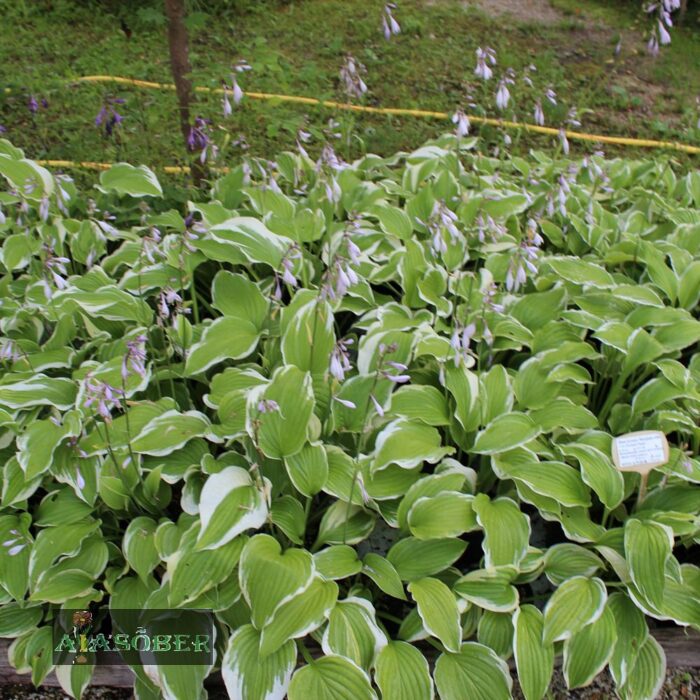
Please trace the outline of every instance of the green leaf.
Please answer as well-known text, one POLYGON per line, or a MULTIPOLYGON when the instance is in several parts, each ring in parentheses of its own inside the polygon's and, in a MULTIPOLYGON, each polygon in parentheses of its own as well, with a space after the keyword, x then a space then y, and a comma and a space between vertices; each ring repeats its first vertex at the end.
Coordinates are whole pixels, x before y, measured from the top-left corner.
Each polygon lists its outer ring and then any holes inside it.
POLYGON ((64 416, 63 422, 57 425, 52 419, 38 420, 30 424, 28 428, 17 437, 17 459, 28 481, 44 473, 51 467, 56 449, 63 440, 69 437, 78 437, 81 432, 81 427, 77 412, 70 412, 64 416))
POLYGON ((307 497, 311 497, 323 489, 328 477, 328 460, 326 452, 322 445, 318 444, 306 444, 300 451, 284 459, 286 469, 292 483, 297 490, 307 497))
POLYGON ((248 322, 254 325, 257 329, 261 329, 268 312, 269 304, 257 285, 245 276, 222 270, 216 274, 212 283, 212 305, 226 316, 248 322))
POLYGON ((296 664, 297 650, 293 641, 288 641, 275 652, 263 658, 259 655, 260 639, 260 632, 251 625, 244 625, 236 630, 230 638, 222 663, 222 676, 230 698, 242 700, 284 700, 296 664))
POLYGON ((529 518, 521 512, 516 503, 508 498, 499 498, 492 501, 484 494, 479 494, 474 499, 473 506, 478 522, 484 530, 485 534, 482 545, 485 555, 485 564, 487 568, 508 565, 518 566, 526 554, 529 542, 530 530, 529 518))
POLYGON ((435 665, 434 678, 441 700, 499 700, 507 700, 511 698, 512 681, 506 664, 490 649, 478 643, 467 642, 463 644, 459 653, 444 653, 439 656, 435 665))
MULTIPOLYGON (((246 541, 246 537, 239 537, 214 550, 198 550, 190 549, 169 559, 168 566, 170 589, 168 600, 171 606, 178 607, 184 603, 192 601, 229 578, 239 560, 243 548, 246 541)), ((156 531, 155 540, 158 544, 158 531, 156 531)), ((177 528, 173 526, 176 532, 177 528)))
POLYGON ((314 554, 313 557, 317 572, 322 576, 327 579, 335 580, 347 578, 355 575, 362 571, 362 563, 358 558, 356 550, 352 547, 340 544, 328 547, 314 554))
POLYGON ((460 469, 451 469, 443 471, 438 474, 432 474, 423 476, 414 484, 408 490, 402 499, 397 512, 399 526, 403 529, 408 528, 408 514, 415 502, 422 498, 429 498, 444 492, 457 492, 462 489, 467 473, 460 465, 460 469))
POLYGON ((476 517, 472 508, 473 496, 455 492, 443 492, 433 496, 420 498, 415 501, 408 514, 408 525, 412 534, 420 539, 438 539, 458 536, 477 527, 476 517))
POLYGON ((350 505, 343 501, 336 501, 325 512, 319 526, 317 541, 321 543, 332 544, 357 544, 369 536, 375 525, 375 518, 371 513, 356 505, 350 505))
POLYGON ((38 626, 43 616, 43 611, 40 604, 34 605, 21 605, 16 602, 9 602, 0 607, 0 637, 5 638, 16 638, 28 631, 33 630, 38 626))
POLYGON ((330 356, 335 346, 334 317, 330 304, 319 296, 310 294, 306 289, 297 294, 290 305, 285 309, 281 325, 282 338, 281 349, 285 363, 296 366, 301 370, 310 372, 314 375, 323 375, 329 370, 330 356))
POLYGON ((51 575, 41 577, 29 600, 54 603, 63 603, 72 598, 76 598, 94 592, 92 585, 94 581, 93 575, 84 571, 76 569, 68 569, 51 575))
POLYGON ((542 643, 544 623, 542 613, 532 605, 527 604, 520 607, 513 616, 514 633, 513 646, 516 665, 520 685, 526 700, 540 700, 545 694, 548 688, 552 677, 554 664, 554 651, 552 643, 546 644, 542 643))
POLYGON ((155 545, 154 535, 157 525, 155 521, 148 517, 142 516, 136 518, 130 522, 126 529, 123 541, 124 556, 131 567, 139 576, 144 581, 161 561, 155 545))
POLYGON ((373 472, 386 468, 391 464, 395 464, 405 469, 411 469, 420 465, 424 462, 435 463, 445 456, 454 452, 454 447, 441 447, 441 436, 436 428, 420 423, 400 418, 393 421, 383 428, 376 439, 374 459, 371 468, 373 472))
POLYGON ((568 639, 587 625, 597 620, 603 613, 607 595, 604 583, 599 578, 588 578, 581 576, 576 576, 566 581, 552 594, 545 608, 544 617, 543 644, 550 644, 555 641, 568 639))
POLYGON ((524 483, 536 493, 552 498, 566 506, 582 506, 586 507, 591 505, 590 494, 583 481, 580 474, 573 468, 562 462, 553 461, 543 462, 538 462, 534 459, 528 463, 511 463, 506 456, 499 464, 500 469, 505 476, 515 479, 524 483))
POLYGON ((242 253, 250 263, 265 263, 275 270, 280 268, 282 259, 293 244, 293 240, 274 233, 268 229, 262 221, 251 217, 234 217, 222 223, 212 226, 209 231, 209 235, 216 241, 234 249, 238 255, 242 253))
POLYGON ((342 656, 325 656, 302 667, 295 672, 290 685, 288 695, 289 700, 356 700, 376 700, 376 695, 372 689, 369 678, 363 670, 351 661, 342 656))
POLYGON ((350 597, 342 601, 338 601, 328 616, 328 624, 325 629, 322 640, 322 649, 326 655, 336 654, 347 658, 367 671, 373 666, 376 656, 387 643, 386 636, 376 623, 374 609, 371 603, 364 598, 350 597))
POLYGON ((630 574, 635 585, 639 590, 649 601, 655 607, 662 605, 664 596, 666 563, 670 556, 674 543, 673 531, 668 526, 648 520, 642 521, 632 518, 625 523, 624 538, 625 555, 629 565, 630 574))
POLYGON ((546 259, 548 266, 552 268, 557 275, 570 282, 581 285, 591 286, 600 289, 604 289, 616 286, 613 277, 601 266, 576 257, 554 257, 546 259))
POLYGON ((658 697, 666 678, 666 657, 663 648, 652 636, 648 636, 637 652, 636 658, 628 676, 627 682, 619 690, 622 700, 654 700, 658 697))
POLYGON ((499 657, 505 660, 509 658, 512 654, 513 635, 514 635, 512 616, 507 613, 498 613, 486 610, 480 616, 477 629, 477 638, 480 643, 494 650, 499 657))
POLYGON ((167 455, 182 447, 193 438, 207 435, 210 427, 209 421, 205 415, 198 411, 189 411, 182 413, 175 410, 170 410, 150 420, 133 439, 131 446, 135 452, 157 456, 167 455))
POLYGON ((545 565, 544 572, 548 579, 555 585, 560 585, 566 580, 575 576, 592 577, 598 569, 603 568, 604 564, 594 552, 574 543, 561 543, 548 548, 544 558, 545 565))
POLYGON ((608 509, 612 510, 620 504, 624 496, 624 481, 621 473, 615 468, 610 459, 604 453, 592 446, 586 445, 563 445, 560 450, 566 455, 575 457, 580 462, 583 481, 595 491, 603 503, 608 509))
POLYGON ((338 587, 335 582, 323 580, 319 577, 314 577, 309 585, 302 591, 280 602, 262 631, 260 654, 263 658, 269 654, 273 653, 289 640, 294 638, 303 637, 317 629, 325 620, 335 605, 338 595, 338 587))
POLYGON ((256 629, 262 629, 270 620, 276 608, 283 600, 301 592, 311 583, 313 571, 313 559, 310 553, 303 549, 291 548, 282 553, 280 543, 269 535, 258 534, 248 541, 241 555, 239 567, 239 579, 242 593, 251 610, 251 620, 256 629))
POLYGON ((381 650, 377 658, 375 674, 376 683, 380 690, 383 698, 394 700, 433 700, 434 696, 433 683, 429 671, 428 662, 420 651, 406 642, 392 640, 381 650))
POLYGON ((457 539, 420 540, 413 537, 408 537, 399 541, 391 547, 387 555, 387 559, 393 566, 401 579, 405 581, 412 581, 437 574, 452 565, 463 553, 466 548, 467 543, 457 539))
POLYGON ((197 549, 217 549, 248 529, 261 527, 267 519, 268 511, 264 495, 255 486, 248 471, 238 467, 228 467, 208 477, 201 492, 199 506, 201 529, 197 543, 197 549))
POLYGON ((400 388, 392 394, 390 413, 415 421, 419 421, 432 426, 447 426, 450 422, 449 409, 444 395, 433 386, 423 385, 409 385, 400 388))
POLYGON ((199 374, 205 371, 214 365, 227 359, 241 359, 251 354, 257 345, 260 338, 259 330, 249 321, 231 317, 223 317, 217 319, 205 328, 200 341, 196 343, 191 347, 187 357, 186 372, 188 376, 199 374))
POLYGON ((407 600, 400 577, 393 564, 383 557, 373 552, 369 552, 364 556, 362 573, 369 577, 383 592, 395 598, 402 600, 407 600))
POLYGON ((503 613, 510 612, 517 608, 519 600, 518 590, 510 584, 511 577, 508 571, 502 570, 489 569, 471 571, 457 580, 453 587, 454 591, 461 597, 482 608, 494 612, 503 613))
POLYGON ((451 590, 443 582, 435 578, 427 577, 409 582, 408 589, 416 603, 419 615, 427 632, 441 641, 447 650, 457 653, 461 643, 461 636, 460 615, 455 597, 451 590))
POLYGON ((617 636, 616 630, 615 617, 611 609, 607 605, 598 619, 584 627, 564 642, 564 652, 563 671, 566 682, 569 689, 586 686, 600 673, 612 656, 617 636))
POLYGON ((313 411, 314 399, 311 376, 292 365, 286 365, 277 369, 266 386, 251 390, 248 397, 246 430, 249 436, 258 442, 261 450, 268 457, 278 459, 292 456, 302 449, 307 440, 307 430, 313 411), (279 409, 261 413, 257 406, 261 400, 274 401, 279 409))
POLYGON ((609 663, 610 672, 618 688, 625 684, 632 670, 637 653, 642 647, 649 635, 648 629, 644 615, 625 593, 613 593, 608 599, 608 606, 614 614, 617 633, 617 639, 613 653, 609 663))
POLYGON ((483 430, 477 434, 472 450, 477 453, 484 454, 492 454, 507 451, 525 444, 535 438, 540 431, 533 420, 523 413, 511 412, 497 417, 483 430))
POLYGON ((379 220, 380 226, 383 231, 388 234, 393 235, 403 240, 407 240, 411 238, 413 230, 413 226, 409 215, 402 209, 388 205, 384 205, 375 209, 375 212, 379 220))
MULTIPOLYGON (((0 386, 0 405, 13 409, 24 409, 34 406, 43 406, 50 405, 60 410, 67 410, 74 405, 77 393, 77 386, 74 381, 62 378, 52 378, 40 373, 18 381, 5 383, 0 386)), ((14 375, 6 375, 6 379, 10 379, 14 375)))
POLYGON ((135 197, 153 196, 162 197, 163 191, 154 173, 144 165, 136 167, 125 163, 115 163, 110 169, 100 173, 100 183, 103 191, 111 191, 121 195, 125 194, 135 197))
POLYGON ((456 403, 455 418, 465 431, 469 432, 477 429, 480 422, 480 413, 479 378, 475 373, 468 370, 463 363, 458 367, 454 367, 454 363, 448 362, 445 368, 445 385, 453 397, 456 403))

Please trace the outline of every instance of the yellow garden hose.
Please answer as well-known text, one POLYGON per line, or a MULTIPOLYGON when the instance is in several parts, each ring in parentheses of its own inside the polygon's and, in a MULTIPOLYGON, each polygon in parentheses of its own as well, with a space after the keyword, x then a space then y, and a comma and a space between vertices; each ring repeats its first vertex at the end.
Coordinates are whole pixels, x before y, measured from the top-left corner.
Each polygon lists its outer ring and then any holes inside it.
MULTIPOLYGON (((445 120, 451 117, 447 112, 404 108, 382 108, 307 97, 270 93, 246 91, 245 96, 251 99, 294 103, 364 113, 427 118, 445 120)), ((568 130, 562 131, 568 139, 635 147, 668 149, 691 154, 700 154, 700 147, 677 142, 593 134, 568 130)), ((93 75, 79 77, 65 82, 80 83, 114 83, 149 89, 175 90, 175 85, 170 83, 162 83, 108 75, 93 75)), ((523 130, 535 133, 557 136, 561 133, 560 129, 493 118, 467 115, 470 121, 476 123, 523 130)), ((111 163, 87 162, 77 162, 65 160, 42 160, 37 162, 43 165, 68 168, 83 168, 97 170, 104 170, 111 167, 111 163)), ((185 174, 190 172, 189 166, 163 166, 162 171, 172 174, 185 174)), ((222 94, 224 89, 199 86, 194 88, 195 92, 217 93, 222 94)))

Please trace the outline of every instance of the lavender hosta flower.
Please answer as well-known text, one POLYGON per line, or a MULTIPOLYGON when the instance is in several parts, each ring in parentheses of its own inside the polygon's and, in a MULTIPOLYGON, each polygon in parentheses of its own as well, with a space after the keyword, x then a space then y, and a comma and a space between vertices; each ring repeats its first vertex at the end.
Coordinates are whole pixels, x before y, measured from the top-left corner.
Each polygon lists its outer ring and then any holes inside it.
POLYGON ((104 102, 94 121, 95 126, 104 126, 104 132, 107 137, 111 136, 115 127, 120 125, 123 121, 123 117, 117 110, 116 105, 124 104, 124 99, 118 98, 107 97, 104 102))
POLYGON ((384 417, 385 413, 385 412, 383 408, 379 402, 372 393, 371 395, 370 393, 370 399, 377 413, 380 417, 384 417))
POLYGON ((38 211, 40 219, 44 222, 46 222, 48 218, 49 214, 49 198, 45 195, 41 200, 39 206, 38 211))
POLYGON ((205 119, 198 115, 190 128, 187 139, 187 146, 190 151, 201 151, 199 159, 201 163, 205 163, 210 153, 214 159, 219 149, 212 142, 210 136, 211 130, 210 125, 211 121, 205 119))
POLYGON ((496 56, 495 52, 492 48, 488 47, 485 49, 478 47, 476 51, 477 64, 474 72, 476 76, 484 80, 488 80, 492 77, 493 72, 490 66, 496 65, 496 56))
POLYGON ((534 114, 534 120, 537 125, 542 126, 544 125, 545 121, 544 113, 542 107, 541 101, 539 99, 535 101, 534 114))
POLYGON ((332 376, 340 382, 344 381, 346 372, 350 371, 351 366, 348 349, 354 342, 352 339, 347 339, 338 341, 331 353, 329 371, 332 376))
POLYGON ((452 116, 452 121, 455 126, 455 133, 460 138, 468 135, 470 127, 470 122, 468 117, 462 109, 458 109, 452 116))
POLYGON ((450 339, 450 345, 455 352, 454 359, 454 363, 456 367, 458 366, 469 357, 469 349, 472 338, 476 330, 475 323, 471 323, 463 328, 455 328, 450 339))
POLYGON ((337 402, 345 407, 349 409, 356 409, 356 404, 349 400, 339 398, 338 396, 333 396, 333 400, 337 402))
POLYGON ((121 374, 122 379, 125 383, 131 373, 138 375, 142 380, 146 374, 146 355, 145 344, 147 339, 145 335, 140 335, 135 340, 126 342, 127 350, 122 361, 121 374))
POLYGON ((508 89, 507 84, 503 78, 499 83, 498 88, 496 94, 496 105, 499 110, 503 111, 507 106, 510 100, 510 93, 508 89))
POLYGON ((171 307, 180 308, 182 302, 182 298, 176 291, 169 287, 166 287, 160 292, 158 304, 158 315, 160 320, 165 320, 169 318, 171 314, 171 307))
POLYGON ((567 138, 566 131, 562 128, 560 128, 558 136, 561 144, 562 150, 565 155, 568 155, 570 151, 569 143, 567 138))
POLYGON ((46 271, 51 277, 57 289, 61 290, 67 288, 67 283, 66 278, 68 275, 65 265, 71 262, 67 257, 55 256, 50 249, 44 262, 44 266, 46 271))
POLYGON ((495 297, 497 293, 497 289, 495 284, 492 282, 484 292, 483 301, 485 305, 494 312, 501 315, 505 309, 505 305, 495 302, 495 297))
POLYGON ((2 210, 2 208, 0 208, 0 226, 5 224, 6 222, 6 217, 2 210))
POLYGON ((39 109, 39 103, 34 95, 30 95, 28 101, 27 106, 29 110, 32 114, 36 114, 39 109))
POLYGON ((269 413, 275 412, 279 412, 279 406, 277 402, 273 400, 269 399, 263 399, 258 402, 257 407, 258 413, 264 414, 269 413))
POLYGON ((18 554, 27 547, 31 540, 30 540, 16 529, 12 529, 8 532, 14 537, 2 542, 2 546, 7 549, 7 554, 12 557, 18 554))
POLYGON ((385 39, 389 40, 392 35, 398 35, 401 30, 400 26, 394 17, 392 11, 397 9, 397 5, 394 3, 387 3, 384 8, 382 20, 382 26, 385 39))
POLYGON ((0 361, 4 361, 15 362, 21 358, 21 354, 15 340, 7 339, 0 344, 0 361))
POLYGON ((345 59, 340 71, 340 77, 347 95, 351 98, 361 98, 367 91, 367 87, 362 77, 366 72, 366 68, 349 53, 345 59))
POLYGON ((123 395, 122 390, 88 376, 85 382, 85 398, 83 406, 87 408, 94 405, 98 414, 107 422, 111 422, 112 418, 111 411, 122 407, 121 402, 120 395, 123 395))
POLYGON ((231 104, 228 97, 228 87, 226 83, 222 84, 223 89, 222 108, 223 114, 225 118, 232 114, 232 109, 231 104))

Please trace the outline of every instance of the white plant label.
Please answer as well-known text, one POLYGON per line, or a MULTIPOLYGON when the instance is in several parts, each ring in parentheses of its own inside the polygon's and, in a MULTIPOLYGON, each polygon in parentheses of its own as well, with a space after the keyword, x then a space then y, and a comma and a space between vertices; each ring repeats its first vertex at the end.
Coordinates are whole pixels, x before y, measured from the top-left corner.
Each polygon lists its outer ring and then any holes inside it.
POLYGON ((667 463, 669 458, 669 447, 665 434, 660 431, 640 431, 623 435, 613 439, 612 448, 612 455, 613 461, 617 468, 623 471, 634 471, 645 475, 654 468, 667 463))

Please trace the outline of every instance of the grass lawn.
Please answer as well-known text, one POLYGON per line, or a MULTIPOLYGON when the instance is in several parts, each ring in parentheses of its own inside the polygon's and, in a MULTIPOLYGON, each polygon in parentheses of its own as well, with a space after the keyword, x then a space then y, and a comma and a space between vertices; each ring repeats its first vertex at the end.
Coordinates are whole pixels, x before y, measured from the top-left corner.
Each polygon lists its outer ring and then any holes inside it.
MULTIPOLYGON (((403 33, 387 42, 379 29, 383 0, 328 0, 208 2, 192 0, 189 21, 194 84, 219 87, 238 59, 246 59, 254 68, 240 80, 244 89, 342 99, 337 73, 347 51, 367 66, 367 104, 447 110, 466 104, 468 91, 479 108, 494 117, 495 80, 483 85, 473 74, 476 46, 492 46, 498 54, 498 68, 512 67, 519 75, 511 106, 504 116, 532 122, 532 101, 550 86, 557 92, 560 104, 546 115, 549 123, 557 126, 570 107, 577 107, 583 131, 698 142, 696 97, 700 92, 700 35, 693 16, 673 32, 673 43, 655 60, 645 54, 642 23, 633 2, 558 0, 481 0, 481 4, 448 0, 402 0, 396 13, 403 33), (534 89, 525 88, 520 79, 525 66, 535 65, 534 89), (614 46, 622 37, 622 52, 614 58, 614 46)), ((0 122, 7 130, 6 136, 33 158, 145 162, 155 166, 183 161, 184 152, 176 118, 174 94, 103 84, 70 84, 63 81, 83 74, 108 74, 170 82, 165 22, 160 2, 99 2, 95 0, 0 0, 5 31, 0 42, 0 63, 9 93, 0 92, 0 122), (93 121, 107 95, 125 99, 123 123, 116 136, 106 137, 93 121), (30 94, 49 103, 33 115, 26 106, 30 94), (131 38, 121 28, 124 21, 131 38)), ((235 140, 244 135, 252 154, 267 157, 293 146, 297 129, 304 124, 320 129, 331 114, 326 110, 245 100, 226 121, 222 116, 220 96, 200 95, 196 111, 209 119, 231 139, 223 159, 236 158, 235 140)), ((364 150, 385 154, 413 148, 448 127, 443 122, 410 118, 366 117, 355 118, 352 156, 364 150)), ((550 144, 552 138, 513 135, 517 149, 550 144)), ((501 136, 493 130, 485 136, 497 142, 501 136)), ((571 144, 580 151, 591 146, 571 144)))

